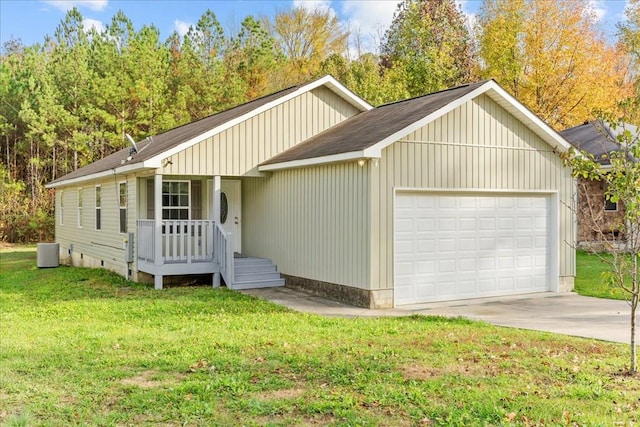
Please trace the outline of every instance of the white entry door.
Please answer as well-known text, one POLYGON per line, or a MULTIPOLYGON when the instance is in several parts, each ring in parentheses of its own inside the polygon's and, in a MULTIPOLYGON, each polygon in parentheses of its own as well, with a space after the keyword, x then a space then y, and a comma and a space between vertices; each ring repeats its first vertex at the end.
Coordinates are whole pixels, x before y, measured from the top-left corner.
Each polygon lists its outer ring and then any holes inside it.
POLYGON ((394 214, 395 277, 394 290, 395 305, 506 295, 522 294, 550 290, 551 243, 550 197, 543 195, 530 195, 440 194, 415 192, 396 194, 394 214))
POLYGON ((227 233, 232 233, 231 238, 234 252, 241 253, 241 243, 242 239, 241 232, 241 180, 221 180, 220 207, 220 218, 216 219, 227 233))

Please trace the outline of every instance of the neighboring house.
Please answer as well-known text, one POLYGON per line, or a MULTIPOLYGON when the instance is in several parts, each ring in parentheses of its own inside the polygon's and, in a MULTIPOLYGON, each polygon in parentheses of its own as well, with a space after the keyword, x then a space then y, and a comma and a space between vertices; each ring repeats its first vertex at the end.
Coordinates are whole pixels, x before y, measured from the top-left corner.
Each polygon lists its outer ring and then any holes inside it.
POLYGON ((63 256, 75 265, 104 266, 139 281, 153 274, 156 287, 161 289, 164 276, 212 273, 216 284, 220 274, 230 289, 283 284, 266 264, 275 263, 288 286, 298 286, 360 306, 376 308, 415 303, 572 289, 575 270, 573 198, 574 182, 558 155, 570 147, 565 140, 492 80, 472 84, 374 108, 329 76, 304 85, 288 89, 139 142, 136 153, 126 149, 49 183, 56 189, 56 238, 63 256))
MULTIPOLYGON (((623 233, 624 208, 621 204, 609 201, 605 198, 606 188, 606 183, 578 177, 577 184, 577 244, 578 248, 602 250, 607 249, 607 245, 623 241, 625 237, 623 233)), ((620 150, 620 146, 617 140, 617 135, 621 128, 613 130, 610 125, 600 120, 596 120, 559 132, 562 136, 576 148, 593 156, 603 169, 610 168, 610 153, 620 150)))

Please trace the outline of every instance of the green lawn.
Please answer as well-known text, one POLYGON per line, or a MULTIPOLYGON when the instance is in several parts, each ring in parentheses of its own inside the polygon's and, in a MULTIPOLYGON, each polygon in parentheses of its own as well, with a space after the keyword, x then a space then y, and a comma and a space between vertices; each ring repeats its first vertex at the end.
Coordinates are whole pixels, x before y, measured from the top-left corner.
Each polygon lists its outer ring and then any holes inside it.
POLYGON ((629 425, 640 421, 640 379, 623 375, 628 359, 628 346, 550 334, 495 327, 465 320, 415 316, 403 318, 345 319, 302 314, 223 289, 204 287, 175 287, 161 291, 134 284, 106 271, 75 268, 35 269, 35 252, 0 252, 0 425, 161 425, 165 426, 254 425, 387 425, 391 426, 432 425, 629 425))
POLYGON ((606 263, 601 260, 600 256, 587 252, 577 251, 576 265, 577 273, 574 288, 575 292, 581 295, 603 298, 625 300, 627 295, 619 288, 609 286, 603 279, 602 274, 607 268, 606 263))

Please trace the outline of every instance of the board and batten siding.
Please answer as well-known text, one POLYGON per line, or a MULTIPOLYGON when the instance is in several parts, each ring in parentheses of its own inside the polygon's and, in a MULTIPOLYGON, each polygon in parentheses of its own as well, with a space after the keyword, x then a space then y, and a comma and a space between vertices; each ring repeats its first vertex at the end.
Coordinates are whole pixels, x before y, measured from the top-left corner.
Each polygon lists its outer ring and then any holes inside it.
POLYGON ((164 168, 163 173, 171 175, 207 175, 242 176, 253 170, 262 162, 358 113, 358 109, 326 87, 318 87, 245 121, 171 156, 171 164, 164 168))
POLYGON ((91 267, 100 266, 100 261, 104 261, 105 267, 126 275, 126 267, 124 245, 127 234, 120 233, 119 220, 119 201, 118 192, 120 182, 127 182, 127 227, 129 232, 136 232, 136 209, 137 205, 136 188, 136 178, 132 175, 119 175, 108 180, 94 181, 85 183, 81 186, 69 186, 59 187, 56 191, 55 241, 60 244, 64 255, 73 244, 74 261, 91 267), (101 185, 101 230, 96 230, 95 197, 95 185, 101 185), (78 227, 78 188, 83 188, 83 228, 78 227), (64 199, 64 223, 60 225, 61 194, 64 199), (79 255, 83 253, 83 260, 79 261, 79 255))
POLYGON ((367 289, 369 285, 369 205, 369 171, 367 167, 361 167, 354 162, 324 165, 316 167, 278 171, 265 178, 246 178, 242 180, 242 198, 244 218, 242 247, 245 255, 271 258, 281 273, 320 281, 367 289))
POLYGON ((525 125, 486 95, 482 95, 417 130, 384 149, 378 167, 372 167, 371 198, 371 289, 385 289, 393 287, 393 240, 394 192, 396 188, 416 188, 464 190, 550 191, 557 191, 559 199, 560 260, 559 276, 575 276, 575 253, 571 246, 574 240, 575 228, 572 211, 574 203, 574 183, 569 169, 564 167, 561 160, 546 143, 525 125))

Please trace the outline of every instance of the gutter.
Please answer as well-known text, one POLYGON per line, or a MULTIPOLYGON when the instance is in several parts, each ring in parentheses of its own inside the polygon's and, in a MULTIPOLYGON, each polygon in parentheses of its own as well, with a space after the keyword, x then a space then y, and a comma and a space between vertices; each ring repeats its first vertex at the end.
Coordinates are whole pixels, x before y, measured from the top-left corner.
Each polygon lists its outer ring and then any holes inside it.
POLYGON ((113 175, 124 174, 132 172, 135 172, 147 169, 156 169, 160 166, 155 164, 155 162, 142 162, 136 164, 121 166, 92 174, 59 181, 52 182, 45 185, 45 188, 49 189, 54 188, 71 185, 113 176, 113 175))

